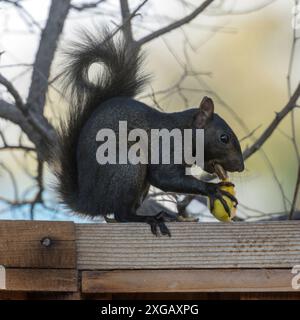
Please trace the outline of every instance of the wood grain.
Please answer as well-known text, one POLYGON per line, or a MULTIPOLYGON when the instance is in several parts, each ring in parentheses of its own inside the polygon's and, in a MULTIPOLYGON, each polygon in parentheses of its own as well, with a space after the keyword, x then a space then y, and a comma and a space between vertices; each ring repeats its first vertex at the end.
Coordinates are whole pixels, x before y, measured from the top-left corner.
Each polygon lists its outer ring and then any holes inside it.
POLYGON ((275 270, 260 269, 256 270, 248 269, 239 270, 229 269, 218 270, 210 269, 204 270, 140 270, 106 271, 84 271, 82 274, 82 293, 133 293, 146 292, 151 293, 160 292, 297 292, 291 288, 292 275, 290 270, 281 269, 275 270))
POLYGON ((57 269, 62 268, 76 268, 76 254, 75 231, 74 223, 70 222, 57 222, 35 221, 0 221, 0 265, 7 267, 18 268, 53 268, 57 269), (51 240, 48 246, 43 245, 42 240, 46 238, 51 240))
POLYGON ((77 274, 76 270, 66 269, 57 270, 53 269, 6 269, 6 289, 9 291, 41 291, 52 292, 50 291, 59 292, 73 292, 77 291, 77 274))
POLYGON ((107 270, 130 269, 204 269, 211 268, 215 269, 234 268, 271 268, 275 269, 290 268, 300 262, 300 221, 244 223, 169 223, 168 225, 173 237, 156 237, 152 235, 147 225, 134 223, 112 224, 76 224, 78 269, 83 270, 107 270))
POLYGON ((0 220, 0 240, 4 239, 9 242, 10 241, 22 241, 22 239, 29 241, 39 240, 46 236, 59 240, 71 241, 75 241, 74 222, 58 221, 42 221, 14 220, 0 220))
POLYGON ((300 263, 300 221, 248 223, 168 223, 173 237, 156 237, 152 235, 147 225, 134 223, 112 224, 80 224, 76 225, 71 222, 11 221, 0 221, 0 264, 6 267, 6 290, 0 292, 31 292, 36 295, 74 292, 73 299, 79 299, 93 295, 131 294, 192 293, 245 293, 240 298, 255 298, 254 293, 279 293, 300 293, 292 289, 291 284, 292 277, 291 268, 300 263), (80 275, 82 292, 78 291, 78 271, 80 275), (50 240, 48 245, 42 242, 45 238, 50 240))

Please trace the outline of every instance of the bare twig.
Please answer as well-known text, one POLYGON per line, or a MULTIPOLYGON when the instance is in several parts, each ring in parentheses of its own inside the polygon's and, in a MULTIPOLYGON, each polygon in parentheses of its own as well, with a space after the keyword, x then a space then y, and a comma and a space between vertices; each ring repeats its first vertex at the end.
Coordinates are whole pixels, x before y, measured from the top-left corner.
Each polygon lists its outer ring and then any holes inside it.
MULTIPOLYGON (((255 12, 257 12, 263 9, 276 1, 277 0, 269 0, 265 3, 262 3, 254 4, 252 8, 239 9, 235 9, 223 10, 222 12, 221 6, 222 5, 217 6, 217 12, 213 12, 209 13, 210 15, 214 16, 231 15, 229 16, 236 15, 242 15, 249 14, 255 12)), ((223 0, 222 1, 221 4, 226 1, 223 0)))
POLYGON ((16 179, 14 174, 11 169, 2 162, 0 162, 0 167, 5 171, 6 171, 9 176, 11 180, 14 192, 14 200, 15 198, 17 202, 19 198, 19 196, 18 187, 16 179))
POLYGON ((120 0, 121 11, 122 19, 122 24, 110 35, 113 36, 120 30, 123 30, 124 35, 128 42, 133 44, 131 45, 136 45, 136 42, 133 37, 131 21, 137 14, 140 9, 146 4, 148 0, 145 0, 140 3, 132 13, 130 13, 129 5, 127 0, 120 0))
POLYGON ((298 167, 298 172, 297 176, 296 183, 294 191, 293 199, 289 215, 289 219, 291 220, 293 219, 293 215, 296 209, 296 203, 299 196, 300 188, 300 164, 298 167))
POLYGON ((150 34, 137 41, 137 45, 141 46, 148 42, 176 29, 190 22, 206 9, 214 0, 206 0, 190 14, 181 19, 178 20, 158 30, 157 30, 150 34))
POLYGON ((15 6, 19 11, 20 15, 28 26, 30 27, 33 25, 39 29, 40 31, 41 27, 40 24, 36 21, 28 11, 22 6, 21 1, 17 1, 5 0, 2 2, 6 2, 11 4, 15 6))
POLYGON ((272 134, 277 127, 284 118, 296 105, 296 103, 300 95, 300 83, 299 83, 293 94, 291 98, 282 110, 276 114, 275 118, 265 130, 252 146, 248 147, 243 153, 244 159, 248 158, 261 148, 261 147, 267 140, 272 134))
POLYGON ((5 78, 1 73, 0 75, 0 84, 1 84, 6 87, 6 88, 8 91, 13 97, 15 101, 16 105, 20 110, 24 109, 24 104, 20 95, 11 82, 5 78))
MULTIPOLYGON (((296 135, 296 131, 295 108, 291 112, 291 127, 292 135, 291 139, 294 149, 298 163, 298 172, 292 201, 291 208, 289 214, 289 220, 293 219, 293 216, 296 209, 296 203, 299 196, 300 190, 300 155, 299 148, 297 142, 296 135)), ((293 39, 292 43, 289 63, 288 67, 287 82, 288 94, 290 98, 291 92, 292 82, 291 84, 292 68, 294 63, 295 57, 296 44, 299 39, 297 36, 297 31, 296 26, 293 26, 293 39)), ((299 5, 299 0, 295 0, 294 3, 296 9, 299 5)), ((297 10, 295 10, 294 16, 295 22, 297 19, 297 10)))
POLYGON ((248 134, 242 138, 238 140, 241 142, 247 139, 248 139, 253 136, 256 131, 260 128, 261 128, 262 125, 261 124, 259 125, 248 134))
POLYGON ((125 39, 129 42, 127 43, 132 43, 133 41, 133 36, 132 32, 131 19, 128 19, 129 16, 130 18, 130 11, 128 3, 128 0, 120 0, 121 13, 122 17, 122 28, 125 39))
MULTIPOLYGON (((53 129, 45 118, 42 124, 36 112, 30 109, 24 104, 20 95, 11 82, 4 77, 4 76, 0 74, 0 82, 8 91, 13 97, 15 101, 15 106, 0 99, 0 116, 17 124, 26 132, 28 136, 34 144, 38 140, 37 148, 41 147, 42 143, 41 144, 41 139, 48 139, 55 138, 55 134, 53 129), (43 125, 47 122, 48 129, 43 125)), ((42 147, 38 150, 41 151, 42 147)), ((44 149, 45 152, 48 149, 44 149)), ((41 153, 44 155, 44 152, 41 153)))

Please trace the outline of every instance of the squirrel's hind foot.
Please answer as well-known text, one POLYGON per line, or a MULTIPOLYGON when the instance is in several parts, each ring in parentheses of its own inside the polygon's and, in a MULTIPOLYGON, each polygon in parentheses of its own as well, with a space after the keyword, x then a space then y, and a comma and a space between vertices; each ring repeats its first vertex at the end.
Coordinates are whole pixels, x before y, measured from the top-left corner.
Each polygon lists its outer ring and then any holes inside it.
POLYGON ((162 211, 153 217, 149 217, 147 222, 150 225, 151 231, 155 236, 159 236, 158 229, 162 235, 167 235, 170 237, 171 237, 171 233, 167 226, 166 227, 165 221, 174 221, 177 219, 175 218, 169 214, 163 211, 162 211))

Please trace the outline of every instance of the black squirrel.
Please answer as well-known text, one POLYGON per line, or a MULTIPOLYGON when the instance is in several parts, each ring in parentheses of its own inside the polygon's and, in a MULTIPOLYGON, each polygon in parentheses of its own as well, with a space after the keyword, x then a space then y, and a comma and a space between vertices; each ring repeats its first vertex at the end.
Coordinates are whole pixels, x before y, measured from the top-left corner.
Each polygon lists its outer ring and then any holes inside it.
POLYGON ((117 222, 145 222, 150 224, 152 232, 157 235, 158 228, 163 235, 170 233, 165 223, 167 213, 162 212, 154 217, 139 216, 135 213, 152 185, 164 191, 208 196, 212 205, 215 199, 220 199, 228 213, 229 209, 221 195, 226 195, 237 202, 233 196, 220 189, 222 183, 213 183, 205 182, 185 173, 186 164, 108 164, 100 165, 96 160, 96 152, 99 145, 95 138, 100 128, 111 128, 116 131, 120 121, 127 121, 129 129, 140 128, 145 130, 166 128, 170 130, 174 128, 195 130, 203 127, 205 141, 204 170, 210 173, 215 173, 217 167, 227 171, 242 171, 244 167, 243 157, 238 139, 227 123, 214 112, 214 105, 211 98, 204 97, 199 107, 172 113, 163 113, 132 98, 140 92, 147 82, 148 77, 141 72, 142 56, 137 48, 129 44, 123 39, 114 40, 108 31, 102 31, 100 35, 95 35, 84 31, 80 40, 69 47, 63 74, 63 89, 70 91, 71 106, 66 119, 61 121, 58 131, 58 144, 53 148, 52 161, 56 163, 53 167, 57 178, 57 189, 63 202, 75 212, 93 217, 113 213, 117 222), (95 81, 89 81, 88 74, 90 66, 94 63, 99 63, 104 67, 95 81))

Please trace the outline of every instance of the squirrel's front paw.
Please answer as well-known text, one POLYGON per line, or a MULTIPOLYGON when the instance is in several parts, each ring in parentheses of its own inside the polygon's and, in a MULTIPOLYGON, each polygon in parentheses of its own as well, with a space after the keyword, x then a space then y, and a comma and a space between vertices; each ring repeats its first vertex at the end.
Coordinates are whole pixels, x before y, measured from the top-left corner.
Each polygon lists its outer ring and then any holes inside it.
POLYGON ((162 235, 167 235, 171 238, 171 234, 162 217, 161 216, 162 213, 160 213, 154 217, 149 217, 147 223, 150 225, 151 231, 155 236, 157 236, 159 235, 158 228, 162 235))
POLYGON ((211 211, 213 211, 215 200, 219 200, 222 204, 229 217, 230 217, 231 213, 231 211, 227 203, 223 197, 224 196, 228 197, 229 199, 237 205, 238 203, 237 199, 230 193, 226 191, 221 189, 221 187, 226 186, 230 186, 234 187, 234 184, 230 182, 221 182, 216 184, 212 183, 207 183, 206 186, 206 193, 209 198, 211 211))

